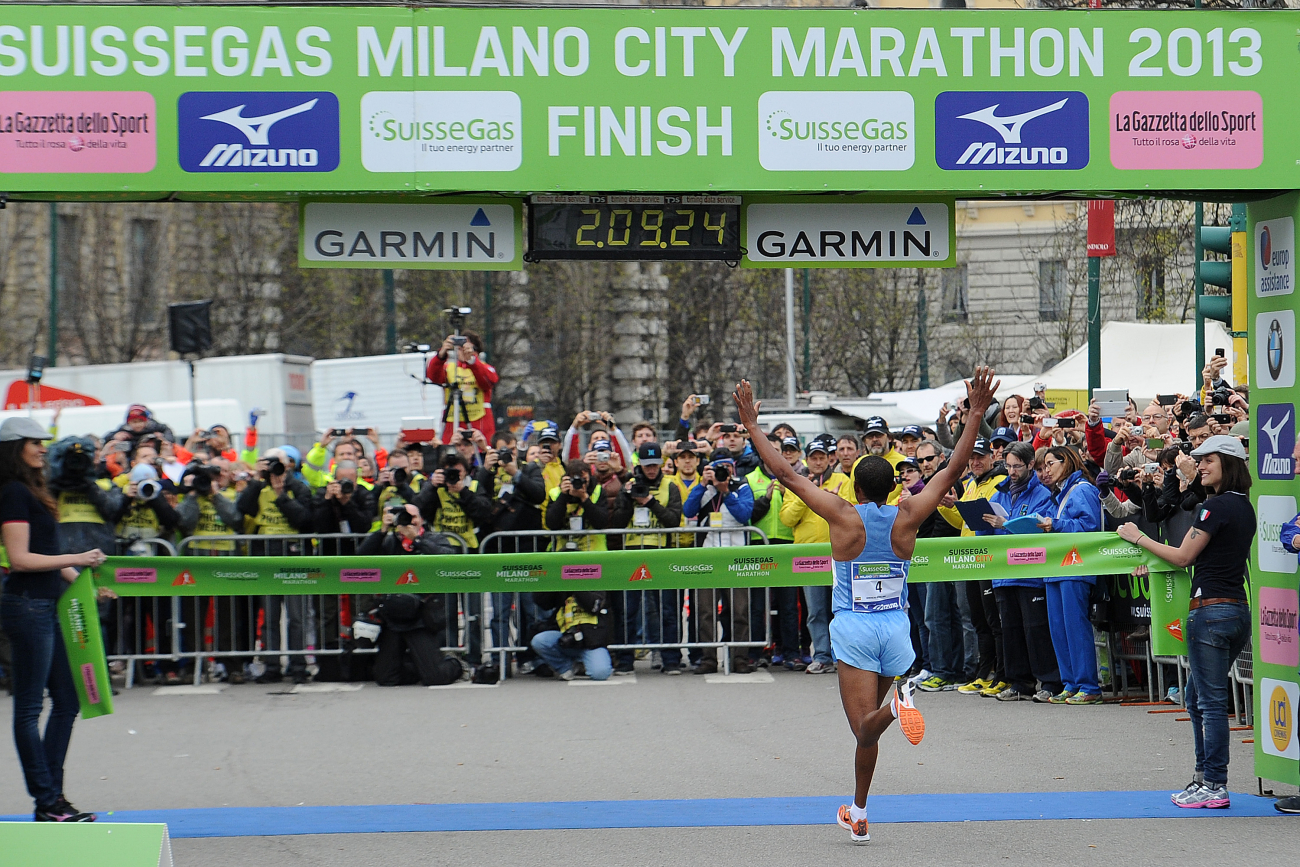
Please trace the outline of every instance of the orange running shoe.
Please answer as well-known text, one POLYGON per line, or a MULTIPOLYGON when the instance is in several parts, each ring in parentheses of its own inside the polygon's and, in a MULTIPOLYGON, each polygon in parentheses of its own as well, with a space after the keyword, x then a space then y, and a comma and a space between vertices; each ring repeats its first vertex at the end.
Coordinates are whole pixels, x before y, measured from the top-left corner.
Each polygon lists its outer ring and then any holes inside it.
POLYGON ((841 827, 850 830, 852 840, 856 843, 864 843, 869 842, 868 821, 865 817, 856 821, 852 820, 849 805, 843 805, 838 809, 837 822, 841 827))
POLYGON ((914 745, 919 744, 924 737, 925 729, 925 724, 923 716, 913 703, 911 698, 912 688, 909 682, 905 681, 896 685, 895 695, 892 700, 894 713, 898 720, 900 728, 909 741, 914 745))

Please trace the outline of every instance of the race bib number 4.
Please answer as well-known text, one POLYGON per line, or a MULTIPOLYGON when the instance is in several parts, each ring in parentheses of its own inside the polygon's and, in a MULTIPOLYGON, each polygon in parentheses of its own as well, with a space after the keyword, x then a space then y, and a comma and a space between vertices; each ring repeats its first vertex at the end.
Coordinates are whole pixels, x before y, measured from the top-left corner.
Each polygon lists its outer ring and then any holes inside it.
POLYGON ((903 563, 883 563, 852 562, 852 611, 868 613, 902 609, 907 575, 903 563))

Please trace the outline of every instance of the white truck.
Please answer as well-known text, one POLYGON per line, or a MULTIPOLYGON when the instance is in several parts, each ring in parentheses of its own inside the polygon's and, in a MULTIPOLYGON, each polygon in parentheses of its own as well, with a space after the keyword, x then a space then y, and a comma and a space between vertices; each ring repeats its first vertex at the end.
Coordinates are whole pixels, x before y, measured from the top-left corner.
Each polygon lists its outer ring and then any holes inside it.
MULTIPOLYGON (((59 426, 60 435, 102 434, 122 424, 129 404, 139 403, 148 406, 158 420, 169 426, 182 441, 192 429, 189 364, 181 359, 118 364, 50 367, 43 372, 39 404, 32 407, 24 369, 0 371, 0 386, 7 388, 1 417, 27 413, 48 425, 55 407, 63 409, 59 426)), ((207 358, 195 362, 195 388, 200 428, 222 423, 239 440, 253 408, 266 411, 258 425, 263 448, 272 440, 295 442, 312 437, 314 425, 312 413, 311 358, 282 354, 207 358)))
POLYGON ((317 431, 333 428, 377 428, 386 446, 404 428, 403 419, 441 417, 443 408, 442 387, 424 384, 424 372, 429 356, 418 352, 393 355, 317 360, 312 364, 312 391, 315 425, 317 431))

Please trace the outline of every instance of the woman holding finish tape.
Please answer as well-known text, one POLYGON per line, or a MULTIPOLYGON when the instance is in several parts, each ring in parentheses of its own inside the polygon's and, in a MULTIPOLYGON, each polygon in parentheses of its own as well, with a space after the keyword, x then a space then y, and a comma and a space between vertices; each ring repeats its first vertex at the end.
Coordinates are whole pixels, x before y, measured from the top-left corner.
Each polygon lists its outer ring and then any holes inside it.
MULTIPOLYGON (((1193 566, 1190 603, 1185 632, 1190 670, 1186 691, 1186 705, 1194 731, 1195 762, 1194 777, 1184 790, 1170 796, 1175 805, 1185 808, 1227 808, 1230 804, 1226 786, 1229 755, 1229 676, 1231 665, 1251 636, 1251 614, 1245 587, 1245 575, 1252 541, 1256 532, 1256 517, 1248 496, 1251 481, 1245 449, 1236 437, 1216 434, 1192 452, 1202 485, 1213 493, 1198 509, 1196 519, 1178 548, 1151 540, 1133 523, 1121 525, 1118 535, 1178 567, 1193 566)), ((1140 565, 1134 574, 1145 578, 1147 567, 1140 565)))
POLYGON ((107 559, 99 548, 77 554, 60 555, 56 502, 46 487, 43 473, 49 433, 31 418, 9 418, 0 427, 0 532, 10 567, 0 597, 0 626, 12 643, 13 736, 29 793, 35 799, 35 822, 94 822, 96 815, 79 811, 63 796, 63 764, 79 704, 57 615, 56 603, 68 584, 78 576, 78 567, 100 566, 107 559), (47 688, 53 706, 43 734, 38 725, 47 688))

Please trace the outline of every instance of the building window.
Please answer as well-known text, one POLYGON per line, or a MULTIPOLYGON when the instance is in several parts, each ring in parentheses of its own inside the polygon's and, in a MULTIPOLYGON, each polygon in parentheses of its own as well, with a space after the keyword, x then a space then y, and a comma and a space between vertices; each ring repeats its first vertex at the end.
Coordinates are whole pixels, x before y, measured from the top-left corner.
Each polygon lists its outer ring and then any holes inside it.
POLYGON ((135 219, 130 222, 129 246, 130 256, 130 287, 134 306, 141 322, 154 323, 158 315, 156 289, 158 282, 158 224, 155 220, 135 219))
POLYGON ((1068 317, 1068 302, 1067 263, 1063 260, 1040 260, 1039 265, 1039 315, 1041 321, 1058 321, 1068 317))
POLYGON ((953 268, 942 270, 943 314, 946 321, 967 321, 968 311, 968 302, 969 282, 968 265, 960 264, 953 268))
POLYGON ((1138 320, 1163 320, 1166 316, 1165 283, 1165 264, 1163 259, 1139 260, 1136 271, 1137 315, 1138 320))

